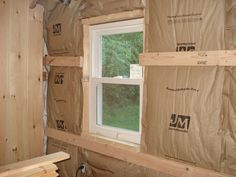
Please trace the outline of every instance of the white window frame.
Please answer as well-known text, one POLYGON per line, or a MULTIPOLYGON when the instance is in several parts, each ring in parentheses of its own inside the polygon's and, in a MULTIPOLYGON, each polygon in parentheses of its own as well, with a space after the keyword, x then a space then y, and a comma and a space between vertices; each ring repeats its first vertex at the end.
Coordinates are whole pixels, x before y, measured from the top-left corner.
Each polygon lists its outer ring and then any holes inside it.
POLYGON ((95 134, 104 136, 112 139, 129 142, 133 143, 140 144, 141 134, 141 124, 143 88, 143 78, 139 79, 121 78, 112 78, 102 77, 102 70, 101 59, 100 61, 101 55, 100 46, 101 42, 100 40, 102 35, 117 34, 123 33, 138 32, 144 32, 144 18, 129 20, 91 26, 89 27, 90 39, 90 55, 91 53, 90 62, 90 69, 89 92, 89 128, 90 132, 95 134), (97 97, 97 91, 99 92, 100 89, 97 90, 97 85, 106 83, 111 84, 136 85, 139 86, 140 96, 140 100, 139 130, 138 132, 119 128, 102 125, 102 114, 101 109, 98 109, 98 114, 100 115, 97 120, 97 99, 102 101, 100 96, 97 97), (101 124, 100 126, 97 123, 101 124))

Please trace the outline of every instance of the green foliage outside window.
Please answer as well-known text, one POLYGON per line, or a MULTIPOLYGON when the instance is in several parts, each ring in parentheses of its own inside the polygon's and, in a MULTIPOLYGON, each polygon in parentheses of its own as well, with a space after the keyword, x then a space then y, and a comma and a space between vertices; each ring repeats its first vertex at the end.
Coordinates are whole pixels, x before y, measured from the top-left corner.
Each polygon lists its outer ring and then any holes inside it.
MULTIPOLYGON (((111 77, 130 78, 130 64, 139 64, 139 54, 143 52, 143 32, 133 32, 135 33, 130 33, 110 35, 103 36, 101 41, 102 43, 102 77, 111 77)), ((103 124, 106 125, 138 131, 139 129, 139 86, 120 85, 112 84, 103 84, 103 124)))

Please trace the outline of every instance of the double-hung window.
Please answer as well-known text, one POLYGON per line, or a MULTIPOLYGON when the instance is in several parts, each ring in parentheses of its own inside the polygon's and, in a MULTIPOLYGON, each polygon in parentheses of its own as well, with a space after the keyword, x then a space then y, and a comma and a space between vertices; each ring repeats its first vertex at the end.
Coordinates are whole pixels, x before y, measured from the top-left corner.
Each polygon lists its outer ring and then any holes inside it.
POLYGON ((90 132, 114 139, 140 144, 140 139, 141 125, 140 127, 141 118, 142 98, 143 70, 141 66, 139 66, 139 54, 143 52, 143 19, 137 19, 133 20, 123 21, 90 26, 90 50, 91 55, 90 60, 90 107, 89 111, 90 117, 90 132))

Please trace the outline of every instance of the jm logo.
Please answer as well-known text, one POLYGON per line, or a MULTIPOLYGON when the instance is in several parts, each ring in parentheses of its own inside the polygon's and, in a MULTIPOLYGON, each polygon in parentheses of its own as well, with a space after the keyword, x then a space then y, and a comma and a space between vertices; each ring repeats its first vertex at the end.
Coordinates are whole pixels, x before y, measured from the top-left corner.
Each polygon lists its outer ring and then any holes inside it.
POLYGON ((56 35, 61 35, 61 24, 59 23, 57 24, 53 24, 53 34, 56 35))
POLYGON ((61 130, 65 130, 66 129, 64 120, 56 120, 57 128, 61 130))
POLYGON ((186 132, 188 132, 189 127, 190 123, 190 116, 180 115, 172 114, 171 117, 169 127, 169 129, 174 130, 186 132))
POLYGON ((56 73, 56 74, 54 82, 56 84, 63 84, 64 77, 64 73, 56 73))
POLYGON ((177 52, 181 52, 182 50, 182 52, 185 51, 195 51, 195 43, 178 43, 176 49, 177 52))

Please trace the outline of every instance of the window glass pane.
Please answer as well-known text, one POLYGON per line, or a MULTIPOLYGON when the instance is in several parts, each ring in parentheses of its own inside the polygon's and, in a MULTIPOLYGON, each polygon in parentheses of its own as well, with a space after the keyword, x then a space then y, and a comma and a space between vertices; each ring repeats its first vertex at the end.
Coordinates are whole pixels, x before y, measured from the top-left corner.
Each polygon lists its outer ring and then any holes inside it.
POLYGON ((137 85, 131 85, 109 84, 101 84, 101 85, 97 87, 97 97, 98 95, 97 102, 98 100, 97 109, 97 119, 98 117, 97 123, 99 124, 125 129, 136 131, 139 131, 139 103, 140 105, 139 98, 139 93, 140 95, 139 86, 137 85))
POLYGON ((101 37, 102 45, 101 49, 102 65, 102 77, 112 77, 129 78, 130 76, 130 72, 131 64, 138 64, 139 62, 139 54, 143 52, 143 32, 134 32, 132 33, 128 33, 109 35, 104 35, 101 37))

